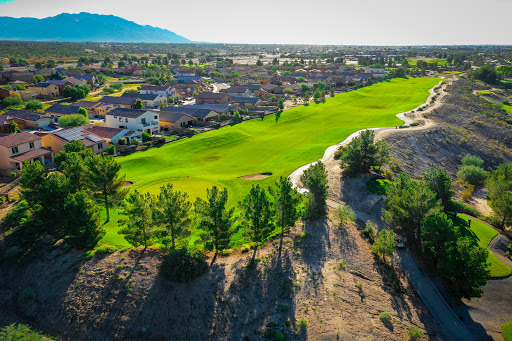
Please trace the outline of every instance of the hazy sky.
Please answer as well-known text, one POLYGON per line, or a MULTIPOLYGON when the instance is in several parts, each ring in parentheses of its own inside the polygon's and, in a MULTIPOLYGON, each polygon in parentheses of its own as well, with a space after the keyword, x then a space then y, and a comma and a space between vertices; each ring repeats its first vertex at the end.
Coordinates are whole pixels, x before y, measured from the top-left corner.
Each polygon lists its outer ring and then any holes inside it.
POLYGON ((195 41, 238 43, 292 43, 325 44, 387 45, 458 44, 512 44, 512 0, 421 0, 325 0, 321 1, 289 0, 201 0, 189 1, 155 0, 134 1, 116 0, 0 0, 0 16, 44 18, 64 12, 71 13, 85 12, 116 15, 140 24, 164 28, 195 41))

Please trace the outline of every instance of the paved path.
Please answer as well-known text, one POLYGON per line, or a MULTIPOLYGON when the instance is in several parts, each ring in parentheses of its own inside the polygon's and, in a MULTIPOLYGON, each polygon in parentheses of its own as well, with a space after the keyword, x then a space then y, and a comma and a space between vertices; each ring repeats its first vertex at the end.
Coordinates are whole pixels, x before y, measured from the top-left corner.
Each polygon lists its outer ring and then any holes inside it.
MULTIPOLYGON (((421 268, 412 254, 406 248, 397 250, 397 258, 405 273, 419 295, 434 317, 444 329, 446 334, 454 341, 462 340, 467 341, 471 341, 475 339, 463 323, 459 319, 435 287, 429 278, 421 268)), ((373 217, 366 213, 355 210, 356 218, 366 223, 369 220, 375 223, 379 232, 387 227, 373 217)), ((328 198, 327 203, 329 207, 335 208, 341 204, 329 199, 328 198)))

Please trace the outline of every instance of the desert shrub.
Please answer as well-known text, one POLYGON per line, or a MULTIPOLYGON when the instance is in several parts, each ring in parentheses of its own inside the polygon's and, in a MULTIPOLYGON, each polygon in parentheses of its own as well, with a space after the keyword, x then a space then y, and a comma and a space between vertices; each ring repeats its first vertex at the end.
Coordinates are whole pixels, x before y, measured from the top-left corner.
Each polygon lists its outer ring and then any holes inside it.
POLYGON ((241 252, 244 253, 246 253, 250 251, 251 247, 249 244, 243 244, 241 248, 241 252))
POLYGON ((51 341, 54 339, 49 338, 38 332, 32 330, 29 326, 21 324, 13 324, 3 327, 0 331, 0 340, 3 341, 51 341))
POLYGON ((339 160, 343 154, 345 149, 342 145, 341 147, 340 147, 336 150, 334 154, 334 158, 335 160, 339 160))
POLYGON ((345 204, 340 204, 336 209, 334 213, 334 219, 335 219, 339 221, 343 224, 347 224, 355 221, 356 217, 356 216, 353 210, 345 204))
POLYGON ((384 172, 384 176, 387 178, 385 179, 392 180, 393 176, 394 176, 394 172, 388 169, 387 168, 384 172))
POLYGON ((464 182, 473 185, 479 185, 483 183, 487 177, 487 172, 479 166, 471 165, 463 165, 457 173, 458 178, 464 182))
POLYGON ((376 231, 376 225, 372 222, 369 219, 366 223, 365 229, 363 230, 363 234, 368 238, 373 241, 374 237, 375 239, 376 231))
POLYGON ((101 245, 95 249, 96 252, 94 253, 101 254, 112 253, 118 250, 117 249, 115 246, 111 245, 101 245))
POLYGON ((410 124, 411 127, 415 126, 419 126, 419 123, 418 122, 414 122, 410 124))
POLYGON ((386 190, 392 182, 390 180, 386 179, 381 179, 375 178, 370 180, 367 184, 367 188, 370 192, 381 195, 385 195, 386 194, 386 190))
POLYGON ((36 292, 34 288, 32 287, 28 287, 26 288, 25 288, 19 293, 18 298, 17 300, 18 304, 25 304, 30 303, 34 301, 36 297, 36 292))
POLYGON ((305 317, 301 317, 301 318, 296 324, 297 329, 301 332, 303 333, 307 331, 308 325, 307 321, 305 317))
POLYGON ((462 164, 465 166, 475 166, 479 167, 483 164, 483 160, 475 156, 468 154, 462 159, 462 164))
POLYGON ((117 142, 118 142, 119 145, 126 145, 127 140, 125 139, 127 138, 120 137, 117 142))
POLYGON ((392 324, 392 316, 387 312, 381 312, 379 315, 380 320, 385 324, 392 324))
POLYGON ((421 339, 423 337, 423 333, 421 330, 412 327, 408 329, 409 340, 414 341, 421 339))
POLYGON ((198 251, 192 250, 188 250, 186 247, 181 249, 175 249, 170 251, 164 258, 160 266, 161 272, 171 280, 179 282, 188 282, 200 276, 206 272, 208 268, 208 266, 204 258, 203 254, 198 251))
POLYGON ((9 226, 16 226, 23 222, 24 220, 28 218, 30 214, 29 211, 29 207, 28 203, 24 200, 22 200, 7 214, 4 223, 9 226))
POLYGON ((465 202, 469 201, 474 191, 475 186, 470 184, 469 184, 467 185, 466 185, 464 190, 462 191, 461 196, 463 201, 465 202))

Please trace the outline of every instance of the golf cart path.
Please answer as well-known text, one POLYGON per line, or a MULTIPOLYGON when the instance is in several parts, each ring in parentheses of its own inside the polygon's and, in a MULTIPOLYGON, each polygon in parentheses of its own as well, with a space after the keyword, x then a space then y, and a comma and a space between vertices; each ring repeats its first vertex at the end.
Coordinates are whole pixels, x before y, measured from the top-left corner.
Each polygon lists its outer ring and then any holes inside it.
MULTIPOLYGON (((445 331, 451 340, 475 340, 467 328, 460 320, 447 303, 426 274, 421 268, 411 253, 405 249, 399 249, 397 258, 410 281, 432 314, 445 331)), ((436 124, 431 120, 424 118, 417 114, 417 109, 426 105, 429 107, 421 113, 430 112, 440 106, 440 102, 446 93, 446 82, 441 88, 441 92, 434 103, 430 104, 433 97, 436 96, 434 89, 443 83, 443 79, 440 82, 429 90, 430 94, 425 103, 410 111, 395 115, 404 121, 406 125, 410 125, 414 119, 418 119, 419 126, 407 128, 413 130, 424 130, 432 127, 436 124)), ((300 186, 300 178, 305 170, 319 161, 325 162, 333 160, 335 151, 341 146, 345 146, 362 132, 363 129, 352 134, 343 141, 338 144, 328 147, 321 159, 301 167, 294 171, 289 177, 292 184, 300 193, 305 194, 308 190, 300 186)), ((379 231, 386 228, 381 222, 364 212, 353 210, 357 218, 364 222, 370 220, 375 223, 379 231)), ((376 131, 377 138, 382 138, 397 131, 397 129, 389 128, 371 128, 376 131)), ((328 198, 327 203, 329 207, 335 208, 340 204, 328 198)), ((453 77, 448 83, 453 83, 453 77)))
MULTIPOLYGON (((397 250, 397 255, 394 261, 398 261, 413 286, 434 317, 444 330, 451 340, 456 341, 469 341, 476 340, 444 299, 430 279, 420 266, 412 254, 407 249, 403 248, 397 250)), ((369 220, 376 224, 378 232, 387 228, 382 223, 368 214, 360 211, 354 210, 356 218, 364 222, 369 220)), ((328 198, 327 205, 332 208, 335 208, 341 204, 328 198)))
MULTIPOLYGON (((436 96, 434 89, 442 84, 445 79, 443 79, 429 90, 430 95, 424 103, 409 111, 397 114, 396 117, 404 121, 404 125, 407 126, 416 121, 420 125, 406 128, 413 131, 429 129, 436 124, 431 120, 423 117, 418 110, 421 107, 428 106, 428 108, 420 112, 424 114, 436 109, 441 105, 441 101, 446 94, 447 82, 441 86, 441 92, 433 104, 430 103, 433 97, 436 96)), ((397 128, 381 127, 358 130, 350 135, 343 141, 327 148, 322 158, 318 160, 300 167, 290 174, 289 178, 294 186, 299 192, 304 194, 307 190, 299 186, 301 176, 304 171, 319 161, 324 163, 334 158, 334 154, 341 146, 345 146, 351 142, 355 137, 359 136, 362 131, 369 130, 374 130, 377 139, 381 139, 397 131, 397 128)), ((452 84, 454 79, 452 77, 448 82, 452 84)))

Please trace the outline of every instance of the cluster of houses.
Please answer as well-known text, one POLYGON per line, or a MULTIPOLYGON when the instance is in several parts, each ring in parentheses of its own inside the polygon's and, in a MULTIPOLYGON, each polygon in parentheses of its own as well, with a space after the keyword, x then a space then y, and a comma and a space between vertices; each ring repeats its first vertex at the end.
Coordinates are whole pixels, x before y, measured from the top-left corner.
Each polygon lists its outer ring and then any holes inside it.
MULTIPOLYGON (((108 144, 117 143, 122 137, 129 145, 135 137, 141 141, 143 132, 153 135, 179 133, 192 126, 206 126, 230 116, 236 112, 259 115, 274 112, 277 99, 290 95, 300 95, 303 83, 311 87, 317 82, 324 82, 327 88, 386 76, 383 69, 356 69, 349 66, 332 64, 301 68, 280 66, 280 73, 272 72, 272 66, 232 66, 222 63, 204 66, 205 73, 212 74, 216 82, 229 83, 229 87, 211 93, 205 78, 196 76, 192 68, 182 67, 175 69, 173 79, 169 84, 161 86, 149 85, 141 87, 138 93, 124 93, 120 96, 105 96, 96 101, 80 101, 69 104, 53 104, 41 113, 24 110, 10 110, 0 116, 0 173, 4 175, 21 170, 24 161, 40 161, 45 165, 52 166, 54 154, 61 151, 66 143, 72 140, 81 140, 96 153, 105 152, 108 144), (90 119, 100 119, 84 126, 52 130, 47 127, 56 127, 60 117, 78 114, 80 108, 86 109, 90 119), (168 99, 178 97, 183 98, 196 97, 188 104, 167 106, 168 99), (10 135, 11 122, 16 123, 23 132, 10 135), (142 101, 142 109, 136 109, 138 100, 142 101)), ((96 86, 98 81, 94 75, 81 70, 43 69, 36 72, 48 78, 56 72, 63 79, 47 80, 33 85, 34 70, 0 72, 0 82, 11 85, 14 90, 0 89, 0 99, 18 94, 25 100, 36 99, 50 100, 61 97, 66 86, 74 87, 80 84, 87 84, 92 88, 96 86), (17 85, 21 85, 27 90, 21 90, 17 85)), ((144 70, 136 66, 128 66, 116 70, 130 75, 141 75, 144 70)))

